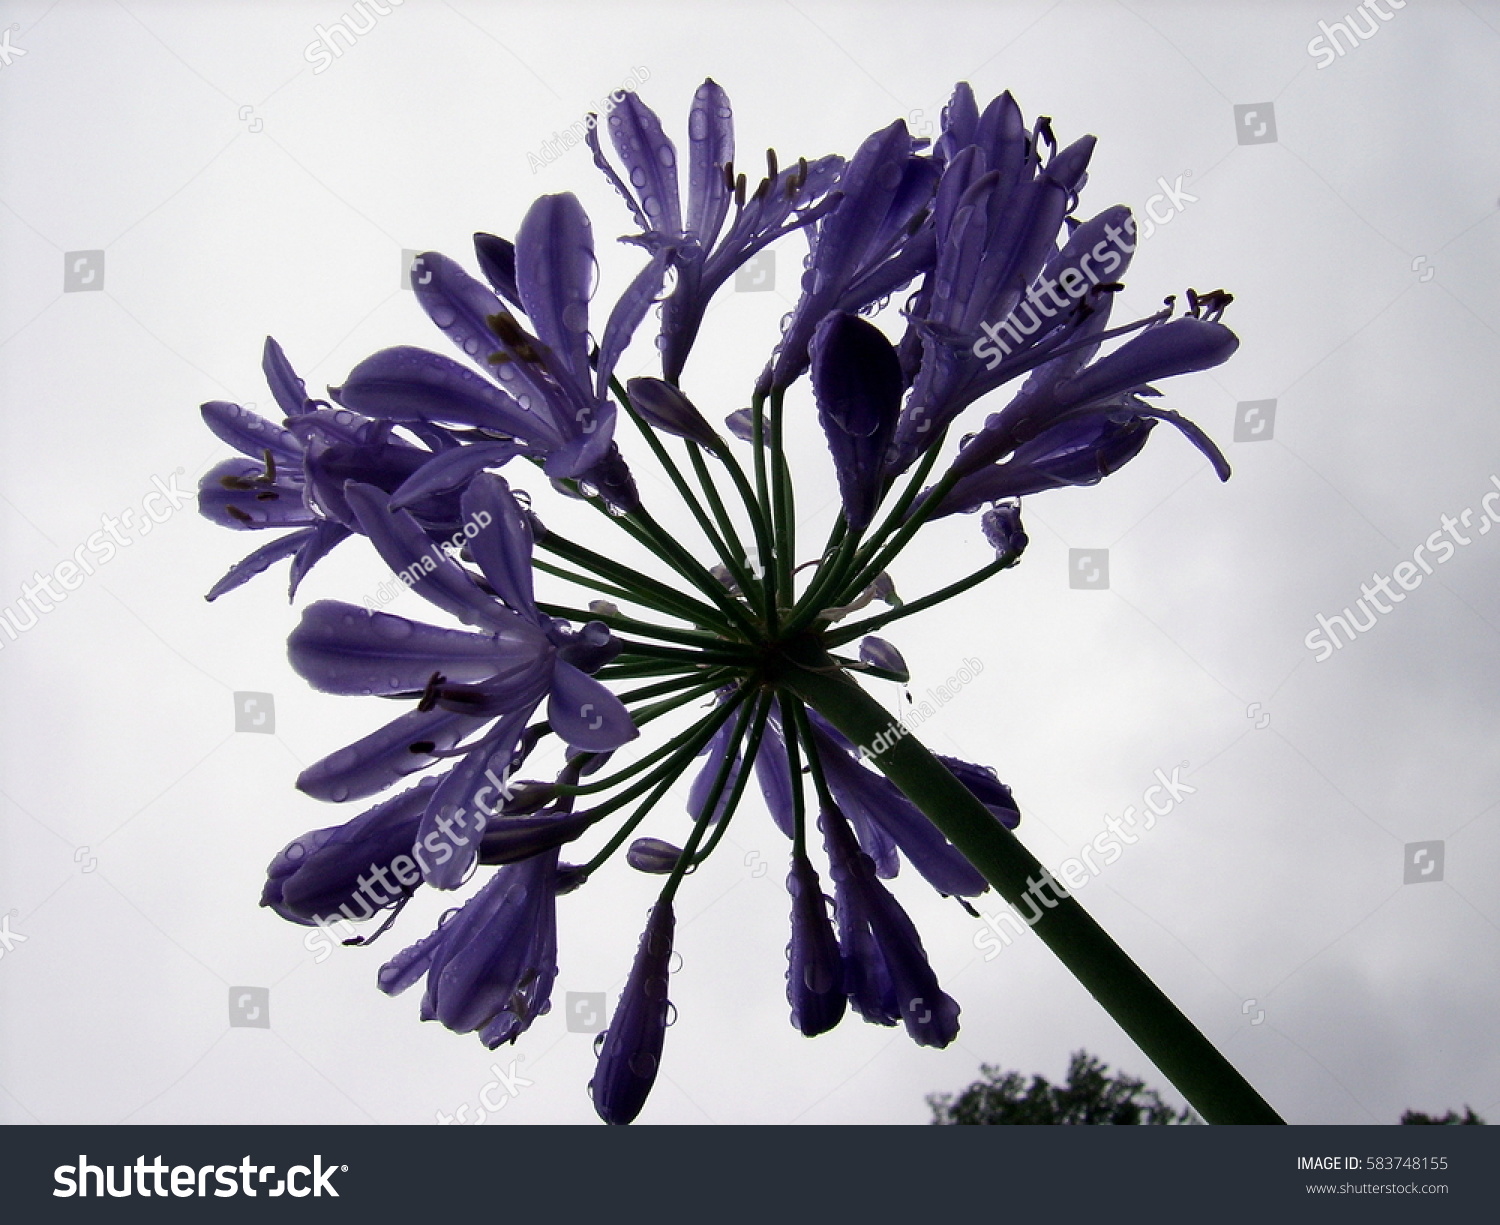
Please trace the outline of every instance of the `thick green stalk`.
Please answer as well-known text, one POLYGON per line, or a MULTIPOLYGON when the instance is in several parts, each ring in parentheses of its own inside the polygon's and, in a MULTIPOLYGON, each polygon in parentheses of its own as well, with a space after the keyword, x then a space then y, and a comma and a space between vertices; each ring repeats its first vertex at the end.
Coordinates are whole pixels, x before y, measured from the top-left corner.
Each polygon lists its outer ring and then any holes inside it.
MULTIPOLYGON (((1208 1122, 1224 1124, 1275 1124, 1283 1122, 1273 1109, 1071 896, 1054 882, 1050 886, 1060 899, 1044 911, 1031 900, 1026 908, 1041 911, 1035 930, 1039 936, 1208 1122)), ((929 751, 892 721, 890 714, 837 667, 822 648, 808 642, 790 652, 780 680, 858 746, 868 746, 894 738, 894 744, 872 757, 884 773, 919 807, 1009 903, 1016 905, 1042 882, 1052 881, 1045 868, 929 751)))

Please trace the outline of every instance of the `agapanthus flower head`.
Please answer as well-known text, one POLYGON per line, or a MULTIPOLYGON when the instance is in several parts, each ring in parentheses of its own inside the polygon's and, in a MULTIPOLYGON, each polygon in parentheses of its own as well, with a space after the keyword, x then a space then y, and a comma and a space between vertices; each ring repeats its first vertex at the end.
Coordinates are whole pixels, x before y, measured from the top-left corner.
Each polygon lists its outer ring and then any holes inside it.
POLYGON ((204 477, 199 509, 224 527, 287 531, 231 569, 210 598, 290 555, 293 586, 340 541, 361 536, 395 583, 433 605, 433 622, 331 598, 309 603, 287 641, 291 667, 320 692, 388 703, 367 734, 302 770, 296 786, 315 801, 374 805, 290 841, 269 865, 261 904, 296 924, 381 922, 346 944, 372 943, 423 886, 467 893, 430 933, 383 965, 377 985, 393 995, 426 978, 420 1015, 493 1046, 516 1039, 547 1013, 559 965, 557 913, 618 855, 656 895, 598 1056, 591 1100, 605 1122, 628 1123, 643 1110, 664 1058, 678 891, 744 816, 751 785, 788 847, 789 934, 785 988, 793 1025, 806 1036, 828 1033, 850 1012, 937 1048, 955 1040, 960 1008, 942 988, 912 919, 886 885, 903 867, 958 906, 1000 881, 987 854, 1019 855, 1020 804, 991 767, 931 754, 860 685, 914 682, 898 623, 1018 565, 1028 546, 1018 498, 1094 483, 1126 465, 1161 421, 1184 433, 1226 477, 1228 464, 1199 428, 1155 402, 1158 381, 1222 363, 1239 343, 1220 319, 1229 295, 1187 293, 1188 307, 1110 328, 1111 307, 1134 249, 1127 209, 1075 217, 1095 142, 1088 136, 1060 148, 1045 118, 1028 124, 1008 93, 981 107, 966 84, 957 87, 932 146, 898 120, 872 133, 851 156, 781 164, 773 151, 755 189, 735 164, 733 119, 725 90, 707 80, 688 110, 686 175, 655 111, 627 92, 588 142, 636 222, 632 278, 614 303, 596 304, 593 225, 573 194, 544 195, 527 209, 513 239, 475 234, 480 279, 434 251, 413 262, 415 299, 464 360, 398 342, 359 362, 325 400, 314 400, 273 340, 262 362, 282 422, 222 401, 203 406, 206 424, 238 453, 204 477), (800 230, 809 250, 797 300, 744 404, 678 386, 714 295, 747 259, 800 230), (933 518, 976 510, 987 564, 934 583, 931 553, 909 570, 902 556, 933 518), (823 486, 799 489, 787 456, 789 413, 815 418, 827 447, 823 486), (659 371, 615 377, 629 342, 657 305, 659 371), (600 512, 597 532, 562 531, 540 500, 550 489, 600 512), (970 406, 1014 381, 1007 401, 951 449, 944 442, 970 406), (625 451, 639 433, 653 479, 638 487, 625 451), (831 520, 826 541, 798 539, 820 505, 831 520), (668 794, 685 794, 685 811, 661 816, 668 794))

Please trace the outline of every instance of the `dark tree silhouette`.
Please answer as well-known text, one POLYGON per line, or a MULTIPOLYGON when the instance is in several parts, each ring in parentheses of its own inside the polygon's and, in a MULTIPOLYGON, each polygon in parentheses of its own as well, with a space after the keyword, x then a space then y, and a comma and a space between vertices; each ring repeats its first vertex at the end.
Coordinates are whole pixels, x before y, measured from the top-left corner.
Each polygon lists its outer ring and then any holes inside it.
POLYGON ((1122 1074, 1110 1078, 1108 1064, 1080 1049, 1071 1056, 1066 1083, 1054 1086, 1041 1076, 1033 1076, 1029 1085, 1021 1074, 982 1064, 982 1077, 958 1095, 934 1093, 925 1099, 934 1113, 933 1125, 1164 1125, 1195 1124, 1202 1121, 1189 1109, 1176 1111, 1142 1081, 1122 1074))
POLYGON ((1466 1104, 1462 1116, 1451 1110, 1440 1116, 1434 1116, 1421 1112, 1410 1110, 1404 1112, 1399 1123, 1403 1125, 1486 1125, 1486 1121, 1478 1115, 1466 1104))

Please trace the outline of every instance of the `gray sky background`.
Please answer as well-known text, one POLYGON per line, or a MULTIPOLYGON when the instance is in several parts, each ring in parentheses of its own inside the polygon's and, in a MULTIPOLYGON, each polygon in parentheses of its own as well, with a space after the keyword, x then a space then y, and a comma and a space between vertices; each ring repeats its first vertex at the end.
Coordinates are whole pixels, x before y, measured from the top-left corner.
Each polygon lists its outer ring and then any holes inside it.
MULTIPOLYGON (((1307 44, 1353 5, 1123 3, 546 5, 406 0, 319 72, 303 51, 352 4, 0 3, 12 53, 0 76, 0 605, 28 623, 22 591, 163 481, 186 487, 227 452, 200 424, 201 401, 270 402, 257 368, 263 336, 274 334, 315 393, 378 347, 446 345, 399 283, 402 249, 442 249, 472 267, 471 231, 511 234, 535 195, 572 190, 590 208, 602 264, 596 320, 640 263, 627 213, 580 146, 534 170, 546 143, 635 71, 681 148, 692 89, 711 74, 734 99, 740 164, 844 152, 895 117, 933 125, 956 79, 1052 118, 1060 140, 1100 136, 1082 214, 1122 201, 1140 211, 1165 181, 1190 195, 1137 253, 1120 319, 1149 312, 1167 293, 1227 287, 1242 348, 1226 367, 1166 384, 1167 401, 1220 439, 1236 470, 1226 486, 1178 435, 1160 429, 1140 459, 1100 486, 1027 500, 1031 547, 1018 570, 889 634, 906 655, 919 699, 972 658, 983 671, 920 729, 931 747, 994 765, 1022 802, 1024 842, 1055 867, 1173 769, 1195 790, 1078 894, 1083 903, 1291 1122, 1394 1123, 1404 1107, 1500 1112, 1497 684, 1500 680, 1500 532, 1479 532, 1482 497, 1500 486, 1496 335, 1500 327, 1500 5, 1410 2, 1323 69, 1307 44), (1468 509, 1465 544, 1358 639, 1319 663, 1304 636, 1468 509), (1070 587, 1069 549, 1109 550, 1108 589, 1070 587), (66 255, 103 250, 102 287, 63 292, 66 255), (1403 884, 1411 843, 1442 842, 1441 878, 1403 884), (1273 400, 1274 426, 1235 443, 1242 403, 1273 400), (1242 144, 1270 110, 1276 139, 1242 144)), ((0 918, 0 1119, 9 1122, 427 1122, 466 1103, 472 1121, 492 1063, 527 1081, 487 1123, 590 1121, 591 1038, 565 1026, 566 992, 619 992, 657 883, 619 866, 560 903, 561 966, 553 1013, 499 1053, 416 1019, 417 991, 391 1001, 373 988, 377 965, 430 928, 442 902, 419 897, 379 945, 316 959, 299 930, 255 906, 267 861, 296 834, 349 817, 292 790, 298 770, 390 717, 388 703, 313 694, 286 665, 285 564, 209 607, 201 594, 255 542, 208 525, 188 501, 0 648, 0 918), (275 734, 235 732, 233 694, 273 694, 275 734), (269 1028, 229 1025, 230 988, 269 988, 269 1028)), ((940 1054, 854 1018, 808 1041, 787 1024, 785 846, 756 799, 680 897, 675 1024, 644 1122, 925 1122, 924 1093, 963 1088, 985 1062, 1058 1077, 1078 1047, 1162 1086, 1155 1069, 1030 934, 986 961, 983 927, 905 870, 895 884, 963 1018, 959 1041, 940 1054)), ((800 240, 781 245, 774 290, 721 295, 683 383, 716 416, 740 406, 795 292, 800 240)), ((930 530, 894 572, 904 596, 927 592, 987 559, 975 520, 957 517, 930 530)), ((821 539, 833 510, 831 476, 804 392, 792 433, 808 541, 821 539)), ((298 598, 361 600, 390 575, 358 540, 318 567, 298 598)), ((669 803, 643 832, 680 840, 687 820, 669 803)), ((587 523, 533 480, 549 523, 587 523)), ((405 593, 390 610, 440 622, 430 605, 405 593)), ((651 369, 648 328, 621 373, 651 369)), ((662 481, 637 465, 648 502, 666 503, 662 481)))

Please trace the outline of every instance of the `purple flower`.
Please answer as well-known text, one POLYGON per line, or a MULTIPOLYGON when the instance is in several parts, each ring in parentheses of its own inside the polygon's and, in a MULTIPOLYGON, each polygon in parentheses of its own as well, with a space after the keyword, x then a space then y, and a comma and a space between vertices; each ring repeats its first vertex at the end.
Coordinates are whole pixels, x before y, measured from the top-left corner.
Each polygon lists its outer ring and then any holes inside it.
POLYGON ((945 1047, 957 1036, 959 1006, 940 989, 913 923, 902 908, 878 880, 870 857, 860 850, 841 812, 825 808, 820 821, 832 867, 838 923, 838 938, 845 969, 845 988, 852 1006, 866 1021, 887 1026, 902 1020, 910 1037, 921 1046, 945 1047))
POLYGON ((843 166, 842 158, 828 157, 778 170, 773 154, 768 156, 767 176, 747 201, 744 174, 735 179, 733 118, 729 98, 711 78, 697 90, 689 115, 689 171, 685 215, 680 197, 676 146, 665 134, 656 112, 629 91, 606 120, 610 139, 630 181, 628 186, 603 155, 596 125, 585 136, 597 164, 622 196, 643 232, 634 240, 675 269, 676 284, 663 303, 660 342, 665 380, 678 382, 710 300, 734 272, 769 243, 817 220, 834 202, 824 199, 843 166))
POLYGON ((812 1037, 833 1029, 843 1017, 846 1005, 843 963, 818 876, 805 854, 794 850, 787 886, 792 899, 791 938, 788 947, 787 993, 792 1023, 805 1036, 812 1037))
POLYGON ((545 697, 551 731, 579 750, 610 751, 638 735, 620 699, 586 673, 608 661, 616 644, 602 624, 576 631, 539 613, 531 591, 529 522, 502 479, 488 474, 477 477, 462 496, 465 521, 479 526, 468 544, 493 595, 485 595, 468 571, 434 546, 406 511, 391 511, 388 498, 369 486, 351 485, 346 494, 381 557, 421 595, 481 631, 450 630, 327 600, 312 605, 289 641, 289 657, 297 672, 323 692, 393 696, 420 692, 417 708, 302 772, 297 786, 314 797, 338 801, 376 793, 401 777, 452 755, 462 756, 434 790, 417 832, 420 844, 451 852, 423 868, 424 879, 439 888, 455 888, 476 856, 494 795, 522 752, 526 722, 545 697), (489 725, 476 741, 465 738, 489 725))
POLYGON ((639 1114, 657 1076, 669 1014, 669 970, 675 922, 670 901, 659 901, 651 910, 626 984, 600 1046, 595 1074, 589 1088, 596 1111, 607 1124, 629 1124, 639 1114))
POLYGON ((885 455, 895 430, 903 387, 899 359, 894 348, 877 327, 853 314, 835 312, 820 322, 811 342, 811 378, 819 416, 833 460, 843 504, 843 516, 852 530, 862 530, 872 521, 885 487, 882 480, 885 455))
MULTIPOLYGON (((214 434, 251 460, 232 459, 215 466, 200 480, 199 513, 220 525, 242 530, 292 527, 296 529, 257 549, 232 567, 206 595, 209 602, 237 587, 282 558, 293 557, 289 598, 294 598, 299 584, 313 565, 352 532, 348 526, 324 514, 308 496, 307 447, 297 434, 231 402, 215 401, 202 405, 203 419, 214 434)), ((307 397, 304 385, 273 338, 266 337, 261 368, 278 405, 289 421, 316 413, 317 403, 307 397)))
POLYGON ((1019 558, 1024 551, 1029 541, 1022 525, 1019 503, 1000 503, 991 507, 981 518, 981 528, 986 540, 995 550, 998 558, 1019 558))
POLYGON ((549 477, 587 480, 601 467, 606 478, 592 481, 617 492, 627 510, 634 506, 634 490, 616 469, 623 463, 613 445, 614 405, 605 392, 616 363, 661 287, 667 263, 662 256, 650 261, 622 295, 607 320, 595 361, 589 361, 588 308, 595 263, 590 222, 575 197, 566 193, 539 198, 528 211, 510 254, 512 269, 490 243, 486 268, 509 291, 507 274, 513 270, 515 295, 535 331, 528 333, 496 294, 439 253, 426 253, 413 262, 413 288, 431 319, 490 379, 483 379, 441 356, 409 347, 387 349, 362 362, 334 394, 343 405, 389 418, 465 427, 516 440, 529 453, 544 460, 549 477))
POLYGON ((910 136, 903 120, 898 120, 867 138, 838 179, 839 206, 820 221, 811 239, 811 254, 802 281, 802 292, 773 359, 761 379, 760 390, 786 389, 807 367, 812 336, 823 319, 832 312, 858 312, 893 293, 931 267, 933 248, 931 229, 923 225, 939 172, 933 161, 916 154, 921 143, 910 136))
POLYGON ((556 849, 500 869, 467 904, 448 914, 433 933, 398 954, 380 969, 377 985, 389 995, 401 994, 425 973, 428 979, 420 1010, 421 1020, 437 1020, 456 1033, 479 1031, 482 1042, 490 1049, 516 1038, 550 1008, 550 995, 557 973, 556 897, 558 857, 556 849))
POLYGON ((288 844, 269 865, 261 903, 291 922, 308 925, 342 916, 345 920, 360 922, 408 897, 421 882, 420 866, 412 855, 417 829, 435 782, 429 778, 342 825, 311 831, 288 844))
POLYGON ((714 448, 719 440, 712 427, 687 397, 673 385, 655 378, 640 377, 630 379, 626 385, 629 398, 637 413, 651 426, 665 433, 691 440, 707 448, 714 448))
MULTIPOLYGON (((1063 317, 1044 326, 1038 312, 1037 286, 1047 286, 1047 275, 1075 255, 1071 245, 1059 255, 1055 240, 1084 182, 1095 138, 1086 137, 1058 153, 1046 119, 1028 133, 1011 95, 1000 94, 979 117, 968 85, 960 85, 946 111, 940 147, 946 160, 933 204, 934 264, 912 307, 910 328, 922 345, 920 366, 891 457, 891 471, 902 471, 935 440, 966 405, 1017 372, 983 368, 975 348, 990 329, 1028 311, 1027 334, 1043 331, 1038 342, 1058 344, 1099 299, 1097 275, 1085 283, 1084 303, 1058 298, 1063 317), (1044 163, 1043 142, 1051 148, 1044 163)), ((1058 313, 1043 303, 1048 320, 1058 313)))
MULTIPOLYGON (((1238 337, 1216 319, 1230 298, 1216 293, 1202 296, 1189 294, 1190 314, 1179 319, 1154 323, 1106 356, 1080 368, 1060 359, 1038 370, 1004 409, 988 418, 983 429, 965 443, 950 471, 968 477, 1034 439, 1041 457, 1060 450, 1058 441, 1043 443, 1044 432, 1060 426, 1113 420, 1117 424, 1154 419, 1167 420, 1186 434, 1208 457, 1223 480, 1229 475, 1227 462, 1202 431, 1173 412, 1147 407, 1139 396, 1155 394, 1149 384, 1174 375, 1212 368, 1227 360, 1239 346, 1238 337)), ((1060 449, 1072 451, 1077 432, 1062 437, 1060 449)))

